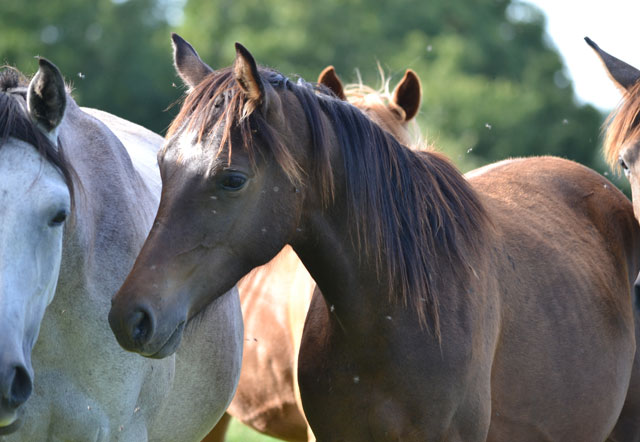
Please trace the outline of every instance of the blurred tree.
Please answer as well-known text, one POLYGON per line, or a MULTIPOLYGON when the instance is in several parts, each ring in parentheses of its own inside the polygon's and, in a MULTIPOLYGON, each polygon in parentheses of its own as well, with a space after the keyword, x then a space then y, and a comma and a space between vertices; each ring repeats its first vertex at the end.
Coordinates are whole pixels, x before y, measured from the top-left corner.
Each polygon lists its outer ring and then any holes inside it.
POLYGON ((32 56, 41 54, 57 64, 74 87, 74 96, 81 105, 98 107, 163 133, 176 110, 164 111, 181 94, 171 84, 180 84, 173 71, 169 35, 170 26, 181 22, 177 30, 192 43, 212 68, 230 65, 234 56, 233 41, 240 41, 250 49, 259 61, 288 74, 298 74, 311 81, 327 65, 332 63, 345 81, 355 81, 355 68, 361 68, 366 84, 378 84, 376 62, 380 62, 396 83, 407 67, 415 69, 423 80, 424 94, 420 123, 426 138, 453 158, 463 170, 515 155, 553 154, 571 158, 602 171, 606 170, 597 148, 602 116, 594 107, 576 104, 571 84, 565 75, 559 55, 544 38, 544 17, 534 7, 516 0, 431 0, 398 0, 391 2, 376 0, 113 0, 29 0, 2 0, 0 21, 3 37, 0 41, 0 59, 31 75, 38 66, 32 56))
POLYGON ((394 76, 393 85, 407 67, 415 68, 423 82, 424 95, 420 122, 427 139, 446 152, 465 170, 488 162, 519 155, 552 154, 574 159, 602 171, 606 170, 598 150, 599 129, 603 117, 594 107, 575 103, 572 85, 565 75, 560 57, 544 37, 544 16, 531 5, 511 0, 432 0, 398 0, 391 2, 376 0, 244 0, 187 0, 184 21, 178 31, 195 46, 205 61, 215 68, 230 65, 234 55, 233 41, 239 41, 249 48, 259 62, 275 67, 285 74, 297 73, 312 82, 325 65, 333 64, 344 80, 354 81, 354 69, 361 68, 365 83, 374 84, 378 81, 375 64, 378 60, 394 76))
POLYGON ((62 1, 38 0, 2 0, 0 19, 2 34, 0 41, 0 61, 15 66, 27 75, 33 74, 38 67, 34 55, 44 56, 56 64, 74 89, 73 95, 80 105, 99 108, 136 122, 156 131, 163 131, 173 116, 163 110, 179 96, 179 92, 171 87, 174 78, 167 14, 176 4, 171 0, 66 0, 62 1))

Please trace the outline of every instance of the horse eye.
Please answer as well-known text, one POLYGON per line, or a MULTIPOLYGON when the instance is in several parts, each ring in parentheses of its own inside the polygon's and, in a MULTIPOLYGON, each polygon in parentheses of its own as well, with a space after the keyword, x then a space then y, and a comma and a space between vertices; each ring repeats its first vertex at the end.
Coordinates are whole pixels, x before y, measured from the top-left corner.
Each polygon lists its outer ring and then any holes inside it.
POLYGON ((625 170, 628 170, 628 167, 626 163, 622 157, 620 157, 618 161, 620 167, 625 170))
POLYGON ((631 174, 631 172, 622 156, 620 156, 618 162, 619 166, 622 168, 624 173, 626 177, 629 177, 631 174))
POLYGON ((236 173, 234 174, 229 174, 224 177, 220 183, 221 187, 225 190, 232 191, 237 191, 243 188, 247 180, 245 176, 236 173))
POLYGON ((69 213, 65 210, 60 210, 49 222, 49 226, 54 227, 60 226, 66 221, 68 214, 69 213))

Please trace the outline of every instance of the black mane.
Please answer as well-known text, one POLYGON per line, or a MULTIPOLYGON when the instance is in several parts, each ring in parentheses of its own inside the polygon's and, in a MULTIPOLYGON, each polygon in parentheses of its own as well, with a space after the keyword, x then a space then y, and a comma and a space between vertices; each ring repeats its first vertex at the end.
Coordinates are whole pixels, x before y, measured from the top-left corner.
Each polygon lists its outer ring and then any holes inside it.
POLYGON ((69 189, 73 208, 74 190, 72 177, 73 169, 64 156, 64 151, 59 140, 56 147, 49 139, 36 125, 28 115, 26 99, 28 86, 28 80, 16 69, 6 66, 0 73, 0 148, 5 145, 9 138, 13 137, 31 145, 49 162, 55 166, 62 174, 69 189))

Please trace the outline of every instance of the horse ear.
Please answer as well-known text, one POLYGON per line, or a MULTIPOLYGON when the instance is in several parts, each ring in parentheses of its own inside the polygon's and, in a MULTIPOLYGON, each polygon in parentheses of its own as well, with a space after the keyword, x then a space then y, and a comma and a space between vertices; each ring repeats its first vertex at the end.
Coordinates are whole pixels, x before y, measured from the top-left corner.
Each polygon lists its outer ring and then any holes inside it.
POLYGON ((234 77, 250 101, 260 102, 264 99, 265 90, 259 74, 256 62, 250 52, 243 46, 239 43, 235 43, 236 53, 236 58, 233 67, 234 77))
POLYGON ((640 71, 632 66, 624 62, 602 50, 598 45, 589 38, 585 37, 586 43, 593 48, 600 58, 604 65, 610 77, 619 89, 627 92, 640 78, 640 71))
POLYGON ((39 67, 38 71, 29 84, 27 95, 27 105, 29 114, 36 123, 47 132, 50 133, 56 129, 63 119, 66 106, 66 93, 64 81, 62 75, 57 67, 52 63, 44 58, 39 58, 39 67))
POLYGON ((412 69, 407 69, 404 76, 393 91, 393 102, 405 111, 405 121, 409 121, 417 115, 420 105, 422 92, 420 80, 417 74, 412 69))
POLYGON ((343 86, 341 81, 337 75, 334 67, 330 65, 325 68, 320 74, 318 78, 317 83, 325 86, 331 90, 336 96, 342 100, 346 100, 346 96, 344 92, 343 86))
POLYGON ((178 74, 186 85, 192 89, 198 85, 205 77, 214 70, 203 62, 193 47, 185 40, 176 33, 172 33, 171 35, 174 52, 174 63, 178 74))

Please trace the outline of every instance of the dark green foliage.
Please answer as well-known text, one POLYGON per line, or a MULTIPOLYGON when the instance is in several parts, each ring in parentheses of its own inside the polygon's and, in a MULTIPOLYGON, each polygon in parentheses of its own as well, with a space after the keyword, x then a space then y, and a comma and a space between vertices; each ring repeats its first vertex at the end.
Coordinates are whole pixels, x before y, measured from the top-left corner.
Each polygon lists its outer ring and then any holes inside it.
POLYGON ((0 41, 0 61, 15 66, 29 76, 37 70, 36 54, 46 57, 59 67, 67 82, 73 86, 73 95, 80 105, 99 108, 139 123, 156 131, 164 131, 172 116, 163 110, 180 95, 171 85, 174 80, 168 25, 163 10, 156 0, 133 0, 116 2, 109 0, 65 0, 61 1, 39 0, 2 0, 0 7, 0 27, 2 34, 0 41))
POLYGON ((546 42, 543 31, 544 23, 542 14, 531 6, 505 0, 447 1, 399 0, 392 2, 355 0, 296 1, 292 0, 188 0, 185 10, 185 21, 178 31, 196 47, 202 57, 214 68, 228 65, 234 58, 233 42, 238 41, 250 49, 259 62, 275 67, 286 74, 298 73, 308 80, 314 80, 326 65, 333 64, 344 81, 355 81, 354 69, 361 69, 365 83, 378 84, 376 61, 393 75, 392 85, 399 80, 408 66, 417 71, 423 83, 424 96, 419 121, 427 140, 446 152, 464 169, 511 156, 553 154, 573 159, 605 171, 599 152, 599 130, 603 117, 594 107, 575 104, 572 86, 565 76, 559 55, 546 42))
POLYGON ((397 0, 391 3, 379 0, 186 0, 182 25, 172 29, 166 19, 178 21, 183 0, 29 0, 3 0, 0 9, 0 57, 29 74, 38 68, 34 55, 42 55, 56 63, 75 89, 74 96, 81 105, 101 108, 163 133, 175 111, 163 111, 180 96, 183 87, 173 70, 169 31, 175 30, 192 43, 204 60, 214 68, 230 65, 235 55, 234 42, 239 41, 251 51, 259 63, 274 67, 288 75, 298 74, 313 82, 323 68, 331 63, 345 82, 356 81, 355 69, 361 70, 365 84, 380 85, 376 67, 378 61, 396 84, 408 66, 417 71, 423 83, 423 104, 418 119, 426 139, 451 156, 463 170, 512 156, 552 154, 574 159, 602 171, 606 170, 599 151, 599 130, 603 117, 594 107, 576 104, 571 83, 566 79, 559 55, 549 46, 543 32, 544 18, 534 7, 516 1, 502 0, 397 0))

